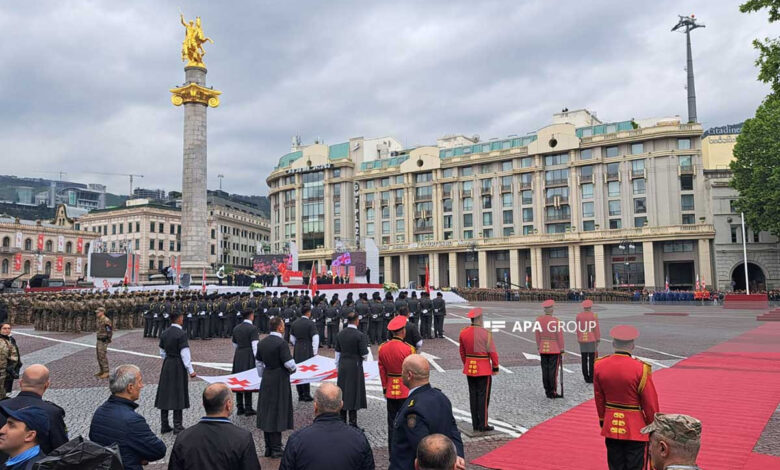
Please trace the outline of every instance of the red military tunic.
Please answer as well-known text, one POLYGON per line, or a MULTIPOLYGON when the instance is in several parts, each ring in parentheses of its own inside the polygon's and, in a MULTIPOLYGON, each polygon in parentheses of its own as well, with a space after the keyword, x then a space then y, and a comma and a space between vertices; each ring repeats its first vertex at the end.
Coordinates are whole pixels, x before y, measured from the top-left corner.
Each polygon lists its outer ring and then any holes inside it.
POLYGON ((539 354, 560 354, 564 349, 564 340, 562 328, 558 325, 559 320, 555 317, 551 315, 542 315, 536 318, 536 322, 542 327, 540 332, 537 328, 535 335, 539 354))
POLYGON ((468 376, 489 376, 499 370, 499 361, 492 335, 487 329, 478 326, 472 325, 461 330, 459 338, 461 359, 464 365, 463 373, 468 376))
POLYGON ((378 350, 378 366, 382 385, 386 398, 395 399, 406 399, 410 390, 403 384, 402 377, 402 364, 405 358, 410 355, 415 353, 415 348, 398 337, 393 338, 381 344, 378 350))
POLYGON ((651 423, 659 409, 657 394, 651 377, 651 366, 625 352, 620 351, 596 360, 594 370, 594 389, 595 401, 602 430, 601 435, 607 438, 623 440, 648 441, 648 436, 640 433, 641 428, 651 423))
POLYGON ((600 340, 600 331, 598 319, 593 311, 583 311, 576 316, 578 342, 583 343, 595 342, 600 340), (591 326, 595 324, 595 328, 591 326))

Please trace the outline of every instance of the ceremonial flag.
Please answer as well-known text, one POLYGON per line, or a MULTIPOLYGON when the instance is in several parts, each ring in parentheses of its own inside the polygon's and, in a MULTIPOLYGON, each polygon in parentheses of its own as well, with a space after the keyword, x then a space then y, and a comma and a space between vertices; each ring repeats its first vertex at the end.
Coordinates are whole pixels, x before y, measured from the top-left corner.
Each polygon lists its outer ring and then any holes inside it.
POLYGON ((700 286, 702 291, 705 290, 706 284, 704 280, 702 278, 701 282, 701 286, 700 286))
POLYGON ((77 238, 76 251, 79 255, 80 254, 83 252, 83 240, 82 236, 77 238))
POLYGON ((348 269, 349 269, 349 281, 350 283, 354 283, 355 282, 356 274, 356 268, 354 265, 350 265, 348 269))
POLYGON ((22 267, 22 254, 17 252, 14 256, 14 271, 21 271, 22 267))
POLYGON ((668 292, 670 291, 669 278, 667 274, 665 282, 665 288, 666 292, 668 292))
POLYGON ((56 261, 56 271, 58 272, 62 272, 63 270, 63 256, 57 256, 56 261))
POLYGON ((202 273, 202 284, 201 288, 203 293, 207 292, 206 291, 206 273, 205 268, 203 268, 202 273))
POLYGON ((42 270, 43 272, 43 256, 41 255, 40 254, 37 258, 37 270, 39 274, 42 270))
POLYGON ((44 235, 41 233, 39 233, 37 239, 37 247, 39 251, 43 251, 44 247, 44 235))
POLYGON ((127 257, 126 271, 124 277, 123 282, 126 287, 129 283, 132 276, 133 263, 132 254, 128 254, 127 257))
POLYGON ((525 287, 528 289, 530 285, 530 276, 527 274, 526 273, 525 280, 525 287))
POLYGON ((311 274, 309 282, 309 289, 311 292, 311 297, 313 298, 317 293, 317 285, 316 272, 314 266, 314 262, 312 265, 311 274))
POLYGON ((81 257, 77 257, 76 260, 76 273, 78 274, 82 274, 83 266, 82 264, 83 262, 81 257))
POLYGON ((321 275, 323 275, 323 276, 327 275, 328 270, 327 269, 327 265, 328 264, 324 263, 320 266, 321 270, 321 275))
POLYGON ((426 264, 425 269, 425 292, 429 294, 430 294, 430 289, 429 268, 428 264, 426 264))
POLYGON ((65 243, 64 237, 63 235, 59 235, 58 238, 57 252, 63 252, 65 243))
POLYGON ((695 290, 698 291, 700 290, 700 285, 699 276, 700 275, 696 274, 696 279, 695 290))
POLYGON ((176 273, 177 277, 176 280, 178 283, 181 273, 181 255, 177 256, 179 257, 176 257, 176 273))
MULTIPOLYGON (((295 373, 290 376, 290 384, 297 385, 311 383, 317 383, 337 378, 337 367, 334 359, 318 355, 296 365, 297 369, 295 373)), ((257 373, 258 369, 254 368, 246 371, 234 374, 219 376, 198 376, 208 383, 225 383, 233 391, 256 391, 260 389, 261 379, 257 373)), ((365 361, 363 364, 365 381, 377 380, 379 376, 378 363, 374 361, 365 361)))
POLYGON ((140 258, 141 258, 140 254, 136 254, 134 255, 135 259, 135 268, 134 273, 133 284, 138 285, 140 280, 140 258))
POLYGON ((22 240, 23 236, 22 232, 17 232, 16 235, 16 248, 22 248, 22 240))

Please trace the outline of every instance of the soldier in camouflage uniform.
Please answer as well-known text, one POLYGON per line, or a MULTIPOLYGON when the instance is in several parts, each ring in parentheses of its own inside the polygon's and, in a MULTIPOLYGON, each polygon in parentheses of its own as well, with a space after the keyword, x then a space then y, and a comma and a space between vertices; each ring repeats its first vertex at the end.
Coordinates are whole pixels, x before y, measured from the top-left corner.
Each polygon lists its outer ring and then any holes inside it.
POLYGON ((102 379, 109 377, 109 368, 107 356, 107 348, 111 340, 113 332, 111 320, 105 315, 105 310, 103 307, 99 307, 96 312, 97 323, 96 332, 96 352, 98 364, 100 368, 99 372, 94 375, 97 377, 102 379))

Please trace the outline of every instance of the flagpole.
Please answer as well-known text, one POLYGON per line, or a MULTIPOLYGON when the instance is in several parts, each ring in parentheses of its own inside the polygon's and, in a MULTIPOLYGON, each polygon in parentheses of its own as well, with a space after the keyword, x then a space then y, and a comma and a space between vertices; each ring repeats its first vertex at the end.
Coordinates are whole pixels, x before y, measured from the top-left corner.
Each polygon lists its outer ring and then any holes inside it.
POLYGON ((744 267, 746 290, 746 294, 750 295, 749 283, 748 272, 747 251, 746 244, 746 234, 744 218, 744 214, 742 211, 741 216, 741 226, 742 234, 744 267))

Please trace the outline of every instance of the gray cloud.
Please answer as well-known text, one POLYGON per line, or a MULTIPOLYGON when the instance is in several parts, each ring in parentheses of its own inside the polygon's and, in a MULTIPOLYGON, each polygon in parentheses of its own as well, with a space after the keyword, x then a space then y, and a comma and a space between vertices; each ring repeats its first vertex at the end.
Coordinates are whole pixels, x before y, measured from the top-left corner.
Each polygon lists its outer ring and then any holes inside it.
MULTIPOLYGON (((649 2, 504 1, 284 2, 208 2, 201 0, 183 4, 186 17, 201 15, 205 32, 217 42, 207 46, 208 83, 224 92, 220 108, 209 110, 209 187, 218 187, 217 174, 225 174, 224 189, 239 193, 266 194, 265 177, 288 148, 291 135, 301 134, 306 144, 318 136, 333 144, 355 136, 396 136, 408 145, 428 144, 444 133, 480 134, 484 138, 527 133, 547 124, 551 114, 564 107, 593 109, 606 121, 686 113, 684 36, 669 32, 678 14, 695 12, 708 27, 695 32, 694 53, 700 121, 706 126, 736 122, 752 115, 768 88, 755 80, 753 38, 773 35, 765 14, 741 15, 733 1, 687 1, 684 10, 673 0, 649 2)), ((87 172, 144 173, 139 185, 174 190, 180 187, 182 110, 171 105, 168 90, 184 81, 179 45, 184 32, 178 21, 178 3, 147 0, 128 2, 49 1, 1 3, 0 29, 6 33, 0 45, 0 107, 0 150, 4 173, 48 178, 64 170, 72 180, 105 182, 113 192, 127 192, 127 179, 87 172)))

